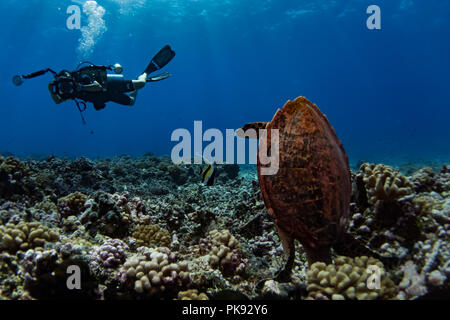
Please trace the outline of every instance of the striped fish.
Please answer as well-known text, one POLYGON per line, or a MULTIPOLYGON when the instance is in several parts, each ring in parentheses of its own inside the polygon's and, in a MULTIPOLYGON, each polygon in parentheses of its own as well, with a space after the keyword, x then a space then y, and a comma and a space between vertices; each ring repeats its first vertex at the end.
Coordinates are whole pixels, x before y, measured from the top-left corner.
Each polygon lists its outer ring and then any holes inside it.
POLYGON ((213 162, 212 164, 210 164, 204 169, 201 172, 202 179, 202 183, 206 186, 211 186, 214 184, 215 174, 215 166, 213 162))

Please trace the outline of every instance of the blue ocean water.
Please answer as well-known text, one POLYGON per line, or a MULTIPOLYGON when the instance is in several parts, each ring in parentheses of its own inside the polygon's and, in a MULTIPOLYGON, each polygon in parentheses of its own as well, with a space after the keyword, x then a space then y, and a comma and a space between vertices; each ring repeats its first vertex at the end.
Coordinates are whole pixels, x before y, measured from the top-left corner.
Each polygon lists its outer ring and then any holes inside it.
POLYGON ((81 13, 81 30, 67 28, 68 6, 75 5, 82 9, 86 1, 1 0, 0 7, 2 36, 0 40, 2 71, 0 75, 0 152, 10 152, 19 156, 53 154, 63 156, 109 157, 122 154, 139 155, 149 152, 169 155, 175 143, 170 141, 171 133, 179 127, 193 131, 194 120, 202 120, 204 128, 236 129, 248 122, 270 120, 277 109, 290 99, 303 95, 316 104, 327 116, 343 143, 351 162, 361 160, 389 163, 416 161, 449 161, 450 157, 450 20, 450 5, 449 1, 387 0, 314 1, 258 0, 98 0, 91 11, 81 13), (58 105, 54 104, 47 89, 51 74, 27 81, 17 88, 10 81, 14 74, 25 74, 45 68, 74 70, 80 61, 87 60, 102 65, 122 63, 126 79, 135 79, 143 70, 153 55, 167 43, 177 52, 175 59, 163 70, 172 73, 171 79, 149 84, 138 94, 137 104, 132 107, 108 103, 104 110, 96 111, 90 105, 85 113, 87 124, 83 125, 75 105, 71 101, 58 105), (365 12, 369 5, 377 5, 381 11, 381 30, 369 30, 365 23, 370 15, 365 12))

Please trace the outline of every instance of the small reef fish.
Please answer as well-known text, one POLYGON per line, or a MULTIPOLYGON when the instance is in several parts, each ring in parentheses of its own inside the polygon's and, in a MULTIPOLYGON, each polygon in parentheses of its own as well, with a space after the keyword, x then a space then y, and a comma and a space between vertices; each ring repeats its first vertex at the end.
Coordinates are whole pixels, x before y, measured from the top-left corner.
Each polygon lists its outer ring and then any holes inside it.
POLYGON ((201 171, 202 181, 202 183, 206 186, 211 186, 214 184, 215 174, 215 168, 214 161, 211 165, 210 163, 206 168, 201 171))

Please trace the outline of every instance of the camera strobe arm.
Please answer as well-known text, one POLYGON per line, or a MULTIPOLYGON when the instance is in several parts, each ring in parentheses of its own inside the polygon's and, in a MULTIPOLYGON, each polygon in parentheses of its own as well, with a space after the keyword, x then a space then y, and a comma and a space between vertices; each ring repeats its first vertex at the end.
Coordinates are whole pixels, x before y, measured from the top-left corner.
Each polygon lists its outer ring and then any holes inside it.
POLYGON ((23 82, 24 79, 29 79, 44 75, 45 73, 50 72, 55 76, 58 74, 50 68, 46 68, 48 69, 45 69, 38 71, 25 75, 17 75, 13 77, 13 82, 16 86, 20 86, 23 82))
POLYGON ((37 77, 43 75, 48 72, 50 72, 54 75, 57 75, 57 73, 51 69, 49 68, 34 72, 27 75, 22 75, 21 77, 25 79, 29 79, 37 77))

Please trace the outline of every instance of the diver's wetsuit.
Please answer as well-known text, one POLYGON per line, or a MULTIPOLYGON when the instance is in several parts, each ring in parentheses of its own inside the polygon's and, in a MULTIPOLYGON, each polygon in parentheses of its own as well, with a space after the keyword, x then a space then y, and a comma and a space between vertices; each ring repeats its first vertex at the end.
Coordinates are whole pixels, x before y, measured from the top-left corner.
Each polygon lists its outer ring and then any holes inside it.
POLYGON ((78 94, 84 100, 89 101, 93 103, 96 110, 100 110, 104 108, 106 103, 110 101, 123 105, 134 105, 136 95, 138 90, 145 86, 145 79, 141 84, 136 80, 125 80, 123 76, 115 75, 107 75, 106 90, 100 87, 98 92, 91 92, 84 90, 78 94), (131 93, 130 95, 126 93, 131 93))
POLYGON ((144 88, 147 82, 151 82, 163 80, 169 77, 170 73, 163 73, 159 75, 147 78, 147 76, 157 70, 161 69, 171 61, 176 53, 171 49, 169 45, 165 45, 153 58, 143 73, 135 80, 125 80, 123 75, 115 74, 108 74, 106 70, 113 70, 117 73, 122 73, 120 64, 120 71, 116 71, 112 66, 99 66, 91 65, 72 72, 65 70, 57 73, 49 69, 40 71, 34 74, 26 75, 14 80, 19 85, 23 78, 27 79, 38 76, 50 71, 54 74, 55 78, 49 85, 49 90, 54 101, 58 104, 70 99, 74 99, 81 112, 80 106, 76 99, 80 99, 85 106, 85 102, 93 102, 95 110, 100 110, 104 108, 107 102, 114 102, 123 105, 131 106, 135 104, 137 94, 138 90, 144 88))
POLYGON ((125 80, 122 75, 107 74, 103 67, 98 67, 92 66, 81 70, 81 73, 72 73, 62 70, 59 75, 66 78, 62 82, 54 81, 49 84, 49 90, 54 101, 58 104, 70 98, 75 98, 94 103, 95 110, 100 110, 104 108, 107 102, 111 101, 119 104, 131 106, 136 102, 137 91, 143 88, 148 80, 145 72, 139 76, 137 80, 125 80))

